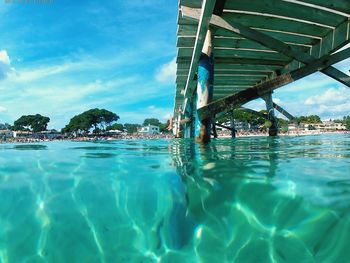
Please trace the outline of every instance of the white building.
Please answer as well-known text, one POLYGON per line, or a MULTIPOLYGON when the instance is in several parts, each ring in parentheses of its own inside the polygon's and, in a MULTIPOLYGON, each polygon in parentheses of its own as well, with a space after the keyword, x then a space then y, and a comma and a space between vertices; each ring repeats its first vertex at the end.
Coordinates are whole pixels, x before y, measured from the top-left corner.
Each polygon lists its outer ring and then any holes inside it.
POLYGON ((307 131, 311 129, 313 129, 319 131, 329 131, 346 130, 346 128, 342 123, 338 123, 331 121, 324 121, 320 123, 301 123, 298 125, 297 125, 293 123, 288 124, 288 130, 291 131, 299 131, 303 130, 307 131))
POLYGON ((159 126, 149 125, 147 126, 143 126, 139 131, 139 133, 144 134, 158 134, 160 133, 159 126))
POLYGON ((33 134, 32 132, 28 131, 13 131, 13 137, 16 138, 20 138, 18 137, 24 138, 28 138, 32 136, 33 134))
POLYGON ((342 123, 338 123, 331 121, 323 121, 322 123, 318 123, 315 125, 316 129, 328 131, 335 130, 346 130, 346 128, 342 123))
POLYGON ((297 124, 295 123, 289 123, 288 126, 288 131, 307 131, 308 129, 308 125, 310 124, 304 123, 297 124))

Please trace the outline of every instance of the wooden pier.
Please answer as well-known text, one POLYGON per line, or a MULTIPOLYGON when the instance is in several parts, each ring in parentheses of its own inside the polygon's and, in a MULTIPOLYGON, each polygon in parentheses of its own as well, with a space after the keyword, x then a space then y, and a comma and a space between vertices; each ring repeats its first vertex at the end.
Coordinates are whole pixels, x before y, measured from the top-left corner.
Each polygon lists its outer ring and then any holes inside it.
POLYGON ((273 102, 272 94, 274 90, 318 71, 350 87, 350 77, 331 65, 350 57, 350 47, 335 53, 350 42, 350 0, 249 0, 179 0, 177 42, 177 61, 176 90, 174 112, 177 127, 183 126, 185 137, 196 137, 199 142, 208 142, 210 138, 210 131, 217 115, 227 112, 257 98, 262 98, 266 101, 267 117, 272 123, 268 133, 272 136, 277 134, 274 109, 276 109, 288 118, 293 119, 292 115, 273 102))

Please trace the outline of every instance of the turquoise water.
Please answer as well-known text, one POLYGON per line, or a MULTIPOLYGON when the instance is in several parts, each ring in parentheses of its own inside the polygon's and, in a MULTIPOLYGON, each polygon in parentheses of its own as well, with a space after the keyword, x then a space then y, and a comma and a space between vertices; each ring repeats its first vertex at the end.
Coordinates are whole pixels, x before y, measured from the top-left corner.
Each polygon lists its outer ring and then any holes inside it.
POLYGON ((318 136, 266 138, 262 137, 215 140, 209 146, 201 147, 188 140, 166 140, 93 142, 55 142, 32 144, 0 144, 0 263, 69 262, 231 262, 350 262, 350 135, 323 135, 318 136))

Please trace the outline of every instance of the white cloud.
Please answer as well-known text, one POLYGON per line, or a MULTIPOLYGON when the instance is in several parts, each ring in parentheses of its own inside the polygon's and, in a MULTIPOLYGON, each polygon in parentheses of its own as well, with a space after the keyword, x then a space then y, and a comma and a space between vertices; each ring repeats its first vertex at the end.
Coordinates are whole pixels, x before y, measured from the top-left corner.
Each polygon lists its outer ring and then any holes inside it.
POLYGON ((304 103, 306 104, 304 105, 317 105, 334 106, 348 102, 349 104, 350 100, 350 92, 349 88, 341 87, 339 88, 331 88, 326 90, 323 94, 312 96, 306 99, 304 103))
POLYGON ((0 53, 0 63, 7 64, 5 65, 10 65, 10 59, 6 51, 7 50, 1 50, 0 53))
POLYGON ((173 83, 175 82, 176 70, 176 57, 169 62, 165 64, 162 65, 158 70, 155 77, 157 81, 164 83, 173 83))
POLYGON ((0 106, 0 113, 6 113, 8 111, 7 108, 0 106))
POLYGON ((337 88, 333 87, 324 90, 320 88, 319 92, 313 92, 313 94, 305 97, 306 98, 293 99, 293 97, 287 98, 283 98, 288 100, 281 103, 288 112, 295 116, 308 115, 316 115, 320 116, 322 120, 333 119, 338 119, 350 114, 350 89, 340 85, 337 88))
POLYGON ((10 67, 11 62, 6 50, 0 50, 0 80, 2 80, 6 78, 10 73, 14 71, 14 69, 10 67))

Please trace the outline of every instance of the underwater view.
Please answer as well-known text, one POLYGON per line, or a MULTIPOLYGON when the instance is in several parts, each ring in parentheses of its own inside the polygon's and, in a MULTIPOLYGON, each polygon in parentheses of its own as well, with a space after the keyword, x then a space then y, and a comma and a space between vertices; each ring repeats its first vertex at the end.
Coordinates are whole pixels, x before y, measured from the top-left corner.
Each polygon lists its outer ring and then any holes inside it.
POLYGON ((350 262, 350 134, 290 137, 258 137, 230 139, 217 139, 205 146, 200 146, 192 140, 177 139, 167 140, 129 140, 90 142, 45 142, 29 144, 0 144, 0 263, 83 262, 221 262, 292 262, 350 262))

